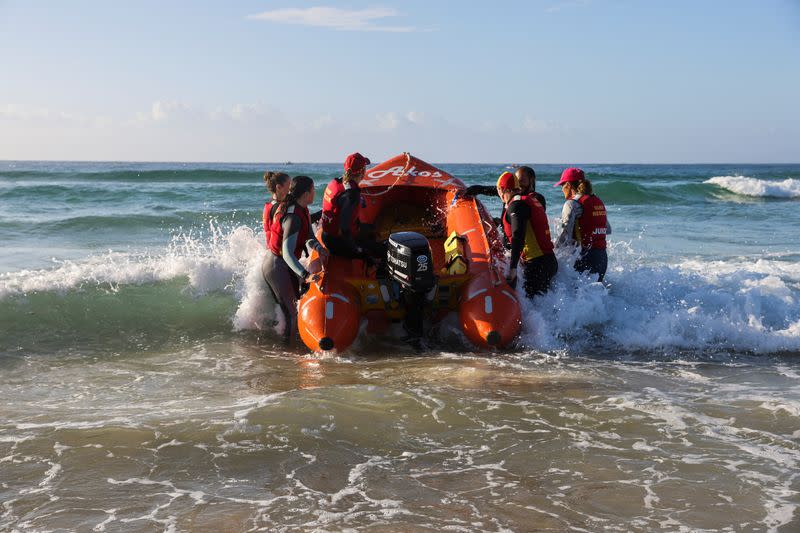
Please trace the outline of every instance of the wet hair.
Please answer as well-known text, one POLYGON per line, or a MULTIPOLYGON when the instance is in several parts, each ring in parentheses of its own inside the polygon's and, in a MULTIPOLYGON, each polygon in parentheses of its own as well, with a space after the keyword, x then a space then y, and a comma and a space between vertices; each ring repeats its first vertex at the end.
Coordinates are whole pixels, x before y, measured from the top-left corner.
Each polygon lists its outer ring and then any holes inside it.
POLYGON ((314 188, 314 181, 309 176, 300 175, 293 178, 288 192, 283 202, 286 206, 296 203, 301 196, 314 188))
POLYGON ((590 181, 585 179, 578 182, 574 185, 574 189, 581 195, 593 195, 592 185, 590 181))
POLYGON ((347 170, 343 173, 342 178, 342 183, 347 183, 351 181, 354 177, 364 173, 366 169, 366 165, 360 169, 356 170, 355 169, 347 170))
POLYGON ((278 186, 284 184, 289 178, 288 174, 281 172, 267 171, 264 175, 264 181, 267 188, 272 194, 275 194, 278 186))
POLYGON ((515 171, 515 175, 518 173, 528 178, 531 190, 535 190, 535 186, 536 176, 534 169, 528 166, 519 166, 515 171))

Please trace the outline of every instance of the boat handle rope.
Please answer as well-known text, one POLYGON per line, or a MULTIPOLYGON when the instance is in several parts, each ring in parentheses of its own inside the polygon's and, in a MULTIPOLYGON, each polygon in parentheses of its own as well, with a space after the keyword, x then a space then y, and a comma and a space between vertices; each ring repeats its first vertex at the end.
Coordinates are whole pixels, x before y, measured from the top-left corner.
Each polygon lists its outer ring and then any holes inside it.
POLYGON ((387 193, 398 183, 403 176, 405 176, 411 163, 411 154, 408 152, 403 152, 406 157, 406 161, 405 165, 402 170, 393 184, 389 186, 383 191, 375 193, 367 193, 363 191, 361 192, 362 196, 369 197, 377 197, 387 193))

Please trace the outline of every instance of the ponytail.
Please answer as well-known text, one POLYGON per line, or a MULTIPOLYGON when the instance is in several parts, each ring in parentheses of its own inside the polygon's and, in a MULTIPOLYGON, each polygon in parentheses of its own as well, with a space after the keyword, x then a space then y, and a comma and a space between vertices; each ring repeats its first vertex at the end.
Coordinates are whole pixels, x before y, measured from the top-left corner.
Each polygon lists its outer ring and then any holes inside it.
POLYGON ((587 179, 583 179, 578 182, 576 188, 577 193, 582 196, 585 195, 592 195, 593 191, 591 182, 587 179))
POLYGON ((302 176, 295 176, 292 180, 289 191, 282 202, 287 207, 290 205, 295 204, 302 195, 313 189, 314 183, 310 177, 300 175, 302 176))
POLYGON ((343 183, 345 184, 355 180, 355 178, 359 176, 364 177, 366 170, 366 165, 360 168, 354 168, 344 171, 341 178, 343 183))
POLYGON ((264 181, 267 188, 272 194, 275 194, 279 185, 283 185, 289 178, 288 174, 281 172, 267 171, 264 175, 264 181))

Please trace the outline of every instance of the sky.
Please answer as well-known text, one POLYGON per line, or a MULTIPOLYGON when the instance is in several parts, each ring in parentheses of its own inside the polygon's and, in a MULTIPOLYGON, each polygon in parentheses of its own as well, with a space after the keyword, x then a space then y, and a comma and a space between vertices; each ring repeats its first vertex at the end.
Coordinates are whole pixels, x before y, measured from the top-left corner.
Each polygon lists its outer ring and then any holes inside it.
POLYGON ((406 150, 434 162, 495 163, 721 163, 800 162, 800 0, 681 0, 375 1, 165 1, 0 0, 0 160, 113 160, 130 161, 333 162, 356 150, 379 162, 406 150))

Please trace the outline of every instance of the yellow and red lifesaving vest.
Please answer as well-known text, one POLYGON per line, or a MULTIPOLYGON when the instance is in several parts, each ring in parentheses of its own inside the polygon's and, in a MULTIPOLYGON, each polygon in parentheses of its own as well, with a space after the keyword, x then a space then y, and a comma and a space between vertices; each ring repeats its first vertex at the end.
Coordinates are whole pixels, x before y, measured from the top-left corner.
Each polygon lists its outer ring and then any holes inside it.
POLYGON ((287 205, 282 202, 275 211, 270 228, 268 248, 274 254, 282 257, 282 249, 284 234, 282 223, 283 218, 287 214, 295 214, 299 217, 301 224, 296 243, 294 254, 299 260, 310 235, 311 224, 309 210, 296 204, 287 205))
POLYGON ((606 249, 607 216, 605 207, 602 201, 596 195, 584 195, 577 199, 583 209, 583 213, 575 222, 573 233, 573 237, 576 242, 580 243, 582 249, 606 249))
MULTIPOLYGON (((522 260, 527 262, 542 256, 553 253, 553 243, 552 243, 548 220, 544 209, 531 193, 528 195, 520 195, 514 196, 509 204, 515 201, 522 201, 529 207, 531 215, 528 226, 525 233, 525 241, 521 256, 522 260)), ((510 242, 512 238, 512 229, 510 221, 508 219, 508 208, 503 213, 502 221, 505 234, 510 242)))
MULTIPOLYGON (((334 178, 328 185, 325 190, 323 198, 321 223, 323 232, 332 236, 339 236, 340 232, 340 208, 337 200, 349 187, 358 189, 358 184, 352 183, 346 188, 341 178, 334 178)), ((351 235, 355 236, 358 231, 360 203, 359 201, 353 210, 351 220, 347 222, 351 231, 351 235)))

